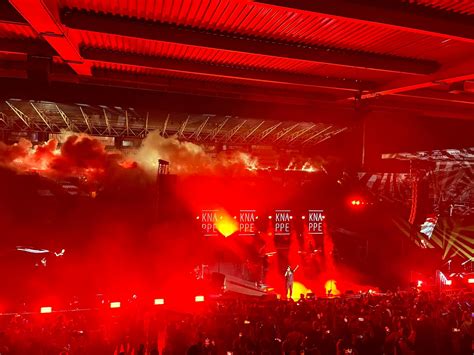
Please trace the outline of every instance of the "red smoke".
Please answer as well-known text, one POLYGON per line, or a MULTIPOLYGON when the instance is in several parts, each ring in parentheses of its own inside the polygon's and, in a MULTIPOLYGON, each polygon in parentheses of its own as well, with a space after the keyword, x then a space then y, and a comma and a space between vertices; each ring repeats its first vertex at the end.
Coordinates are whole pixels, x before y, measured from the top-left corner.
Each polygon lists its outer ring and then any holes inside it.
POLYGON ((123 169, 136 167, 136 165, 126 160, 122 153, 107 151, 102 143, 96 139, 83 135, 70 135, 62 145, 58 149, 58 142, 53 139, 41 145, 33 146, 31 142, 23 138, 17 143, 8 146, 0 141, 0 165, 11 169, 21 173, 26 172, 36 172, 43 176, 55 178, 73 177, 85 177, 88 181, 93 182, 99 181, 109 174, 119 169, 123 169))

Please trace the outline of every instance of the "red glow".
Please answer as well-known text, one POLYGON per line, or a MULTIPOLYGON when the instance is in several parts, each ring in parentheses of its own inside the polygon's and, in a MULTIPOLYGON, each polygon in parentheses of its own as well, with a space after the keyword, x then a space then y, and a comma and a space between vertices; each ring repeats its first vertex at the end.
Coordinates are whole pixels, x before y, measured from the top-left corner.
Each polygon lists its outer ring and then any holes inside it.
POLYGON ((446 284, 447 286, 451 286, 452 284, 452 280, 446 280, 446 284))
POLYGON ((216 229, 225 237, 228 237, 237 231, 238 231, 238 224, 236 220, 229 215, 224 211, 221 211, 221 216, 220 216, 218 221, 215 222, 216 229))
POLYGON ((294 301, 298 301, 300 297, 301 293, 302 294, 306 296, 308 293, 312 293, 312 290, 308 288, 302 283, 298 282, 294 282, 293 287, 292 298, 294 301))
POLYGON ((354 199, 350 201, 350 204, 353 206, 358 206, 365 205, 366 203, 366 202, 360 199, 354 199))
POLYGON ((154 301, 154 305, 164 305, 164 299, 162 298, 158 298, 160 299, 155 299, 154 301))
POLYGON ((474 284, 474 278, 469 278, 468 281, 469 284, 474 284))
POLYGON ((199 296, 195 296, 195 302, 204 302, 205 299, 204 296, 200 295, 199 296))
POLYGON ((110 306, 111 309, 120 308, 121 304, 120 302, 112 302, 111 301, 110 306))
POLYGON ((127 160, 120 162, 119 165, 124 168, 129 169, 135 168, 137 167, 137 163, 134 161, 130 160, 127 160))
POLYGON ((331 296, 335 296, 340 294, 340 291, 337 289, 336 282, 335 280, 328 280, 327 282, 326 280, 325 286, 326 294, 331 296))
POLYGON ((41 313, 45 314, 46 313, 51 313, 52 311, 52 307, 41 307, 40 312, 41 313))

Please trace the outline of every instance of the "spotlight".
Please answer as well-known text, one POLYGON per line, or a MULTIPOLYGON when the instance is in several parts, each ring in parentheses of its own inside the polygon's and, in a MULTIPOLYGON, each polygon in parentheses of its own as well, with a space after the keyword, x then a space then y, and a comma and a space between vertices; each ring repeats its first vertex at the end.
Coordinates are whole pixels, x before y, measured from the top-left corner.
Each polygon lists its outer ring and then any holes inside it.
POLYGON ((355 200, 351 200, 350 204, 353 206, 357 206, 366 205, 367 203, 366 201, 359 199, 353 199, 355 200))
POLYGON ((469 278, 468 281, 469 284, 474 284, 474 278, 469 278))
POLYGON ((259 218, 259 216, 257 216, 254 218, 258 220, 259 218))
POLYGON ((196 216, 196 220, 199 220, 201 218, 198 216, 196 216))
POLYGON ((41 307, 40 309, 40 313, 44 314, 47 313, 51 313, 52 311, 52 307, 41 307))
POLYGON ((294 219, 293 218, 293 216, 290 216, 290 220, 294 219))
POLYGON ((304 220, 305 220, 305 216, 301 216, 301 219, 304 220))
POLYGON ((204 296, 200 295, 201 296, 195 296, 195 302, 204 302, 204 296))
POLYGON ((452 280, 446 280, 446 283, 444 283, 448 286, 451 286, 452 284, 452 280))
POLYGON ((113 309, 119 308, 121 307, 121 303, 119 302, 111 302, 110 304, 110 308, 113 309))
POLYGON ((268 215, 268 219, 271 220, 272 218, 271 214, 269 217, 268 215))
POLYGON ((164 305, 164 299, 160 298, 158 299, 154 299, 154 305, 164 305))

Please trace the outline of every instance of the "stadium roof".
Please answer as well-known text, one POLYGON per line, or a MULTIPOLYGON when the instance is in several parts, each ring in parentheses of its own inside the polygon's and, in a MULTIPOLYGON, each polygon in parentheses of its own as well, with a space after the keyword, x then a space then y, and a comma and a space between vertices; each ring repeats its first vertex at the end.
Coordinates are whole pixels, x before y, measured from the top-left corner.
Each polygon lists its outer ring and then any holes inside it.
POLYGON ((260 104, 263 112, 267 106, 275 108, 271 114, 278 115, 277 107, 286 108, 281 113, 287 115, 293 107, 302 120, 312 120, 317 113, 330 111, 333 118, 346 117, 365 103, 374 110, 405 111, 454 118, 472 118, 474 67, 474 4, 469 1, 445 0, 329 1, 241 0, 152 0, 136 1, 96 0, 82 1, 0 0, 0 75, 6 77, 10 94, 35 89, 18 78, 44 77, 47 73, 52 93, 55 87, 61 93, 87 88, 87 94, 93 96, 95 91, 108 91, 107 87, 124 87, 165 93, 156 103, 173 109, 187 104, 187 97, 197 95, 204 110, 210 107, 223 105, 230 114, 241 114, 242 103, 260 104), (216 97, 223 99, 216 104, 216 97))

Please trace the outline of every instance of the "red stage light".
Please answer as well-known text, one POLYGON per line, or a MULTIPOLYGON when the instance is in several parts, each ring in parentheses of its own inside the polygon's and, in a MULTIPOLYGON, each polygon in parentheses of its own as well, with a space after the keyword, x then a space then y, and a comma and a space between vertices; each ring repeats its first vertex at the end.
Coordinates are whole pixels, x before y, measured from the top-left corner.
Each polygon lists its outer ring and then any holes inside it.
POLYGON ((204 302, 205 298, 204 300, 204 296, 195 296, 195 302, 204 302))
POLYGON ((301 219, 304 220, 305 218, 305 216, 302 216, 301 219))
POLYGON ((164 305, 164 299, 160 298, 158 299, 154 299, 154 305, 164 305))
POLYGON ((52 307, 41 307, 40 309, 40 313, 51 313, 52 311, 52 307))
POLYGON ((351 202, 350 202, 352 206, 359 206, 367 204, 365 201, 358 199, 353 199, 355 200, 351 200, 351 202))
POLYGON ((111 309, 120 308, 121 304, 120 302, 112 302, 111 301, 110 306, 111 309))
POLYGON ((469 278, 468 281, 469 284, 474 284, 474 278, 469 278))
POLYGON ((452 284, 452 280, 446 280, 446 283, 444 283, 448 286, 451 286, 452 284))
POLYGON ((417 287, 421 287, 423 285, 423 281, 419 280, 417 282, 417 287))
POLYGON ((196 216, 196 220, 199 220, 201 218, 198 216, 196 216))
POLYGON ((269 217, 268 215, 268 219, 270 219, 271 221, 272 217, 271 214, 269 217))

